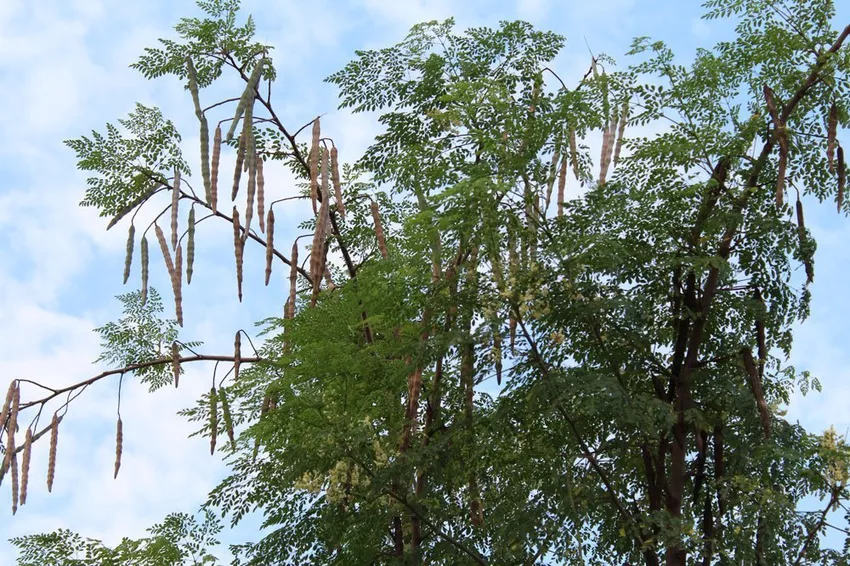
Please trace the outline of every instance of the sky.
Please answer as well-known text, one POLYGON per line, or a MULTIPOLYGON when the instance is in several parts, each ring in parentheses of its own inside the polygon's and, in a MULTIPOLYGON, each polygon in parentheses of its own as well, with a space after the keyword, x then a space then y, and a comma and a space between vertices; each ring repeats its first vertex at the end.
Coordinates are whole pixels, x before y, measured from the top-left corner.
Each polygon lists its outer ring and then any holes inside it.
MULTIPOLYGON (((173 77, 149 81, 127 66, 160 37, 174 37, 173 26, 182 17, 201 14, 192 0, 0 0, 0 179, 0 391, 12 379, 32 379, 53 387, 81 381, 109 367, 93 363, 101 350, 93 329, 118 318, 122 312, 115 295, 139 288, 135 265, 128 286, 121 286, 126 222, 109 231, 95 210, 76 206, 84 195, 86 174, 76 170, 74 153, 62 144, 126 116, 137 102, 158 106, 183 135, 183 151, 190 164, 198 163, 198 133, 190 97, 173 77)), ((567 36, 567 45, 554 66, 569 85, 589 64, 588 47, 623 61, 632 37, 646 35, 666 41, 685 62, 699 45, 708 46, 730 33, 729 23, 701 21, 699 3, 662 0, 647 3, 634 0, 469 0, 462 2, 443 0, 243 0, 243 13, 255 15, 258 40, 271 44, 279 79, 273 96, 282 121, 294 130, 323 113, 323 130, 334 138, 343 161, 354 161, 380 131, 371 116, 338 111, 335 87, 322 81, 352 58, 356 49, 381 48, 399 42, 413 23, 454 16, 460 29, 520 19, 567 36)), ((68 528, 115 545, 122 536, 143 537, 145 529, 175 511, 194 512, 228 469, 218 456, 210 457, 207 440, 187 437, 194 427, 176 414, 210 388, 211 366, 187 366, 179 391, 169 388, 150 394, 130 378, 124 380, 121 409, 124 443, 121 473, 112 479, 118 379, 103 379, 74 401, 61 427, 56 478, 52 495, 45 489, 46 442, 34 450, 28 503, 12 518, 8 480, 0 490, 0 566, 15 563, 9 537, 68 528)), ((797 331, 791 362, 820 378, 824 394, 796 395, 787 416, 818 432, 833 424, 841 434, 849 428, 850 372, 847 343, 850 302, 842 300, 850 254, 850 222, 829 204, 807 203, 807 223, 818 242, 812 315, 797 331)), ((263 287, 262 249, 247 250, 245 300, 238 304, 230 252, 230 232, 211 223, 198 231, 198 254, 193 285, 184 290, 184 340, 204 340, 204 353, 227 353, 238 327, 252 332, 254 321, 282 312, 287 276, 278 269, 269 288, 263 287)), ((277 208, 277 241, 292 241, 306 208, 277 208)), ((151 283, 161 291, 170 318, 171 291, 156 249, 152 246, 151 283)), ((294 193, 292 179, 283 171, 266 168, 267 190, 282 196, 294 193)), ((256 539, 258 520, 255 516, 221 538, 226 543, 256 539)), ((242 92, 236 81, 223 81, 222 98, 242 92)), ((850 5, 842 6, 837 22, 850 23, 850 5)), ((24 384, 23 398, 37 394, 32 385, 24 384)), ((203 101, 213 102, 216 93, 202 91, 203 101)), ((223 157, 222 172, 233 169, 223 157)))

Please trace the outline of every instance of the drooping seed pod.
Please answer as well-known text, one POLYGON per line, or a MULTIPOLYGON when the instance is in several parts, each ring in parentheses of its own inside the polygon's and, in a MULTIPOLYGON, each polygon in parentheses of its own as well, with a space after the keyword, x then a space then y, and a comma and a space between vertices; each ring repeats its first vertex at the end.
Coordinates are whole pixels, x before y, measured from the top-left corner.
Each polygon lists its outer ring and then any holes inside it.
MULTIPOLYGON (((247 239, 254 213, 254 204, 256 192, 256 184, 257 180, 256 175, 256 160, 253 156, 253 149, 249 149, 246 160, 249 165, 248 174, 245 218, 244 221, 245 225, 244 227, 243 240, 247 239)), ((253 139, 248 139, 249 146, 253 146, 253 139)))
POLYGON ((241 179, 243 165, 244 163, 247 141, 246 136, 242 135, 239 139, 239 143, 237 147, 237 152, 234 173, 231 197, 231 201, 235 201, 238 191, 241 179))
POLYGON ((264 183, 264 166, 263 159, 258 156, 256 160, 256 197, 258 221, 261 232, 265 232, 266 228, 265 223, 265 206, 264 183))
POLYGON ((498 328, 498 326, 494 327, 493 340, 493 348, 492 352, 494 360, 495 369, 496 373, 497 385, 501 386, 502 378, 503 361, 502 350, 502 338, 498 328))
POLYGON ((216 387, 212 386, 209 395, 210 423, 210 454, 213 455, 215 451, 218 430, 217 397, 216 387))
POLYGON ((177 342, 173 341, 171 346, 172 364, 172 369, 173 377, 175 388, 178 388, 179 384, 179 378, 181 369, 180 364, 180 348, 177 342))
POLYGON ((193 205, 190 210, 188 221, 187 244, 187 260, 186 264, 187 284, 191 284, 194 263, 195 249, 195 210, 193 205))
POLYGON ((126 284, 129 278, 131 267, 133 251, 134 251, 134 240, 135 228, 133 224, 131 224, 128 232, 128 236, 126 246, 123 279, 123 284, 126 284))
POLYGON ((752 354, 749 348, 742 348, 741 353, 744 364, 749 380, 751 389, 757 404, 760 418, 763 428, 765 438, 770 438, 770 414, 769 409, 765 400, 761 382, 752 354))
POLYGON ((143 307, 146 303, 148 288, 149 251, 148 246, 148 241, 144 235, 141 241, 141 277, 142 281, 141 294, 141 303, 143 307))
POLYGON ((120 415, 117 420, 116 429, 116 445, 115 454, 114 475, 114 479, 116 479, 121 465, 121 461, 123 446, 123 424, 120 415))
POLYGON ((779 157, 775 198, 777 206, 782 206, 784 199, 784 188, 786 180, 786 174, 789 150, 786 136, 783 127, 783 131, 779 136, 779 157))
POLYGON ((209 136, 209 128, 207 120, 205 116, 201 115, 200 122, 200 147, 201 169, 202 176, 205 192, 205 201, 209 204, 213 203, 212 202, 210 159, 209 136))
POLYGON ((222 138, 222 132, 219 124, 216 128, 214 136, 211 169, 211 189, 210 187, 211 206, 213 211, 217 213, 218 180, 220 161, 222 138))
POLYGON ((843 147, 838 144, 837 153, 838 184, 837 201, 837 207, 839 214, 842 207, 846 180, 846 168, 843 147))
POLYGON ((182 294, 182 244, 178 244, 175 254, 175 268, 172 274, 172 282, 175 305, 176 316, 178 325, 182 327, 183 323, 182 294))
POLYGON ((49 447, 49 454, 47 476, 47 486, 48 492, 52 492, 52 488, 55 476, 58 435, 59 418, 57 413, 54 413, 51 425, 51 435, 49 447))
POLYGON ((163 256, 167 269, 169 276, 172 277, 174 267, 170 253, 162 230, 158 225, 154 224, 155 229, 155 233, 157 237, 163 256))
POLYGON ((338 159, 338 151, 335 145, 331 150, 330 156, 331 158, 331 173, 337 209, 342 219, 345 219, 345 208, 341 188, 341 183, 338 159))
POLYGON ((11 476, 12 504, 12 514, 15 515, 18 508, 19 496, 19 482, 18 471, 17 456, 14 452, 14 443, 10 446, 7 446, 7 451, 11 450, 10 468, 11 476))
POLYGON ((29 473, 31 457, 31 453, 33 438, 31 426, 27 428, 25 439, 25 443, 23 449, 21 472, 20 501, 20 505, 22 506, 26 503, 28 486, 29 473))
POLYGON ((223 420, 224 420, 225 430, 233 450, 236 450, 235 436, 233 424, 225 389, 220 389, 218 392, 219 399, 221 403, 223 420))
POLYGON ((171 210, 171 239, 172 249, 176 249, 178 238, 178 210, 180 194, 180 186, 181 182, 179 169, 175 169, 175 173, 173 183, 171 210))
POLYGON ((273 210, 270 208, 268 212, 266 239, 266 253, 265 260, 266 258, 265 273, 265 285, 268 286, 272 270, 272 264, 274 248, 274 222, 275 222, 273 210))
POLYGON ((297 277, 298 273, 297 269, 298 263, 298 250, 297 241, 293 243, 290 260, 290 275, 289 279, 290 285, 288 298, 286 307, 285 318, 290 319, 294 318, 296 301, 297 283, 297 277))
POLYGON ((200 119, 203 115, 202 109, 200 104, 199 95, 199 90, 196 71, 191 57, 187 55, 186 60, 187 69, 188 87, 192 97, 196 115, 200 119))
POLYGON ((239 379, 239 374, 241 362, 241 331, 237 331, 235 335, 234 342, 234 379, 235 381, 239 379))
POLYGON ((836 104, 833 102, 830 107, 827 120, 827 155, 828 165, 830 173, 834 173, 835 169, 835 162, 834 164, 836 142, 837 126, 838 113, 836 104))
POLYGON ((577 143, 576 134, 575 130, 571 128, 569 141, 570 147, 570 156, 574 173, 576 180, 580 179, 579 169, 579 165, 577 149, 577 143))
POLYGON ((319 182, 319 154, 320 150, 319 146, 320 134, 320 119, 318 116, 313 123, 311 135, 311 146, 309 155, 310 177, 311 202, 314 214, 318 212, 317 202, 318 198, 319 182))
POLYGON ((629 107, 627 99, 621 109, 617 131, 616 144, 614 149, 613 160, 614 166, 618 163, 622 145, 623 138, 627 122, 629 107))
MULTIPOLYGON (((263 66, 266 62, 266 58, 261 58, 255 67, 246 83, 246 87, 238 103, 234 117, 227 135, 227 140, 230 141, 235 133, 236 128, 240 119, 244 112, 247 116, 249 106, 253 106, 256 95, 256 87, 258 83, 263 66)), ((246 115, 246 122, 248 120, 246 115)))
POLYGON ((563 208, 565 196, 565 192, 567 171, 567 156, 565 153, 561 159, 558 183, 558 194, 557 198, 558 210, 557 215, 559 217, 563 216, 563 208))
POLYGON ((241 237, 241 229, 238 210, 234 205, 232 218, 234 235, 234 249, 236 264, 236 270, 239 300, 241 303, 242 297, 242 278, 243 256, 243 241, 241 237))
MULTIPOLYGON (((798 197, 796 203, 796 210, 798 229, 798 239, 801 249, 805 249, 807 245, 807 235, 803 212, 803 206, 798 194, 798 197)), ((807 284, 811 284, 813 281, 813 266, 810 258, 805 254, 803 254, 804 265, 807 276, 807 284)))
POLYGON ((767 358, 766 338, 764 318, 763 314, 765 310, 765 305, 761 295, 760 291, 757 287, 754 293, 754 299, 759 305, 759 311, 755 320, 755 325, 757 341, 759 369, 759 376, 762 377, 765 363, 767 358))
POLYGON ((17 429, 17 423, 19 410, 20 396, 20 386, 17 380, 13 382, 14 388, 11 399, 7 420, 7 430, 6 453, 4 459, 4 467, 8 467, 11 462, 11 458, 15 450, 15 433, 17 429))
POLYGON ((310 271, 312 287, 311 307, 316 304, 326 263, 326 243, 329 221, 329 200, 328 179, 329 157, 327 152, 323 152, 321 163, 321 196, 322 200, 318 211, 311 250, 310 263, 310 271))
POLYGON ((616 127, 616 116, 612 116, 610 121, 603 133, 602 146, 600 160, 600 171, 598 183, 601 185, 605 184, 614 144, 614 131, 616 127))
POLYGON ((373 199, 370 204, 371 213, 374 221, 376 238, 378 243, 379 251, 384 258, 388 258, 388 252, 379 210, 377 202, 376 203, 373 199))
POLYGON ((15 393, 17 381, 13 380, 9 385, 3 406, 0 412, 0 433, 2 431, 7 419, 10 415, 10 411, 15 393))
POLYGON ((547 177, 546 192, 545 203, 543 207, 544 214, 548 209, 551 201, 551 197, 558 174, 558 166, 560 159, 560 145, 557 141, 550 161, 549 170, 547 177))

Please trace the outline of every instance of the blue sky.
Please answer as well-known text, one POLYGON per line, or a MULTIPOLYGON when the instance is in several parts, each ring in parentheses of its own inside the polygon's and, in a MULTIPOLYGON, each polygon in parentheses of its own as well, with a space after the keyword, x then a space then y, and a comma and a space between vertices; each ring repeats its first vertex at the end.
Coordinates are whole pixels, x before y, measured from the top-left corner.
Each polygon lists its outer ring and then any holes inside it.
MULTIPOLYGON (((0 387, 13 378, 35 379, 50 385, 66 385, 107 369, 91 364, 100 352, 92 329, 118 317, 120 310, 114 295, 138 288, 136 268, 127 287, 120 285, 126 225, 105 232, 106 221, 90 209, 78 208, 87 176, 75 169, 74 154, 61 143, 124 117, 137 102, 159 106, 183 134, 184 151, 191 164, 197 163, 197 128, 190 99, 173 77, 149 82, 127 66, 159 37, 171 37, 178 17, 199 14, 192 0, 81 0, 1 0, 0 5, 0 172, 0 314, 0 387)), ((697 45, 710 45, 731 33, 728 22, 702 22, 698 2, 617 0, 585 2, 549 0, 335 0, 243 0, 243 12, 255 15, 260 40, 276 46, 273 55, 279 78, 274 99, 282 121, 296 128, 323 113, 323 130, 335 138, 342 160, 354 161, 379 131, 370 116, 337 111, 335 88, 321 81, 352 58, 355 49, 386 47, 402 39, 412 23, 455 16, 459 27, 496 25, 499 20, 523 19, 567 36, 567 44, 555 67, 569 85, 588 67, 587 44, 626 63, 625 54, 633 36, 646 35, 665 40, 686 62, 697 45)), ((125 435, 123 465, 117 481, 112 479, 117 380, 103 380, 75 401, 61 429, 56 480, 52 495, 45 490, 46 445, 35 451, 29 501, 12 519, 8 485, 0 489, 0 566, 14 563, 8 537, 66 527, 113 544, 123 536, 136 536, 171 511, 194 511, 227 469, 220 460, 209 455, 206 441, 186 438, 192 427, 174 414, 208 389, 211 367, 190 367, 177 392, 170 389, 151 394, 126 379, 122 407, 125 435)), ((850 426, 846 408, 850 395, 847 332, 850 310, 844 277, 850 264, 850 223, 829 204, 807 206, 807 222, 818 242, 812 316, 798 331, 792 361, 820 378, 825 393, 795 399, 788 416, 817 431, 834 424, 841 433, 850 426)), ((184 292, 186 325, 181 335, 184 340, 204 339, 206 352, 228 352, 236 328, 253 329, 253 321, 279 313, 284 301, 285 280, 279 269, 268 289, 262 286, 262 249, 247 250, 245 303, 237 304, 227 228, 211 225, 199 233, 195 283, 184 292)), ((292 241, 294 227, 306 208, 277 208, 277 241, 292 241)), ((285 172, 267 169, 267 189, 282 196, 293 192, 292 180, 285 172)), ((152 284, 162 291, 169 309, 170 288, 159 263, 152 260, 152 284)), ((256 521, 223 536, 228 543, 254 538, 256 521)), ((209 102, 242 91, 235 81, 223 82, 223 90, 201 94, 209 102)), ((838 23, 850 23, 850 4, 840 6, 838 23)), ((35 394, 25 387, 24 398, 35 394)))

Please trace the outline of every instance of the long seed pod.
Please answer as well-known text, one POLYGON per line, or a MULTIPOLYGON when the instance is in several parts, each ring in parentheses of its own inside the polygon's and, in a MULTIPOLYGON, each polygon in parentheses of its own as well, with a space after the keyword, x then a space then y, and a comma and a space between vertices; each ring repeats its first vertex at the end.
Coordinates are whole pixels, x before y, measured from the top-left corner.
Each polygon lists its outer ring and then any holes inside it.
POLYGON ((311 305, 315 305, 317 300, 326 263, 326 243, 329 220, 329 201, 328 178, 329 159, 328 152, 324 151, 322 155, 321 166, 321 177, 322 181, 321 188, 321 202, 317 217, 313 240, 311 248, 310 265, 310 272, 312 283, 312 292, 311 305))
POLYGON ((58 435, 59 418, 57 413, 54 413, 51 425, 51 435, 49 447, 49 454, 47 474, 47 486, 48 492, 52 492, 52 488, 55 476, 58 435))
POLYGON ((775 133, 779 147, 779 154, 778 171, 776 187, 776 202, 777 206, 783 205, 785 179, 787 166, 788 154, 788 149, 787 136, 785 130, 785 126, 780 117, 773 90, 768 86, 764 84, 763 91, 767 108, 774 124, 775 133))
POLYGON ((212 203, 210 160, 209 133, 209 126, 206 117, 202 115, 200 119, 200 152, 202 177, 205 191, 205 200, 208 204, 212 203))
POLYGON ((290 319, 294 318, 296 301, 297 283, 297 277, 298 273, 297 269, 298 263, 298 250, 297 241, 293 243, 290 259, 290 275, 289 279, 290 283, 289 294, 286 307, 285 318, 290 319))
MULTIPOLYGON (((807 234, 806 230, 802 203, 798 196, 796 203, 796 210, 798 229, 798 239, 801 250, 805 250, 807 243, 807 234)), ((811 259, 806 253, 802 253, 803 257, 804 265, 807 276, 807 284, 812 284, 814 275, 811 259)))
POLYGON ((264 163, 262 158, 258 156, 256 160, 256 167, 257 185, 256 189, 257 209, 258 220, 261 232, 265 232, 266 228, 265 221, 265 206, 264 183, 264 163))
POLYGON ((763 427, 765 438, 770 438, 770 413, 764 397, 762 386, 751 351, 747 348, 743 348, 741 352, 745 368, 747 372, 752 392, 756 400, 760 418, 763 427))
POLYGON ((623 104, 620 114, 615 147, 613 157, 613 164, 615 165, 618 163, 622 145, 623 138, 627 122, 629 107, 627 99, 623 104))
POLYGON ((234 235, 234 249, 236 265, 236 270, 238 290, 238 296, 240 303, 242 299, 242 278, 243 256, 243 242, 241 236, 241 230, 238 209, 234 205, 232 218, 234 235))
POLYGON ((565 153, 561 158, 560 168, 558 182, 558 193, 557 200, 558 210, 557 214, 559 217, 563 216, 563 208, 565 197, 565 193, 567 170, 568 163, 567 162, 567 156, 565 153))
POLYGON ((217 396, 216 388, 213 386, 210 391, 209 397, 210 409, 210 454, 214 455, 218 431, 217 396))
POLYGON ((837 209, 840 214, 842 208, 846 179, 846 170, 843 147, 838 144, 837 153, 838 184, 837 201, 837 209))
POLYGON ((767 356, 766 339, 764 319, 763 314, 765 310, 765 305, 759 289, 756 289, 754 293, 754 299, 759 303, 760 311, 757 316, 755 322, 759 363, 759 376, 762 377, 765 363, 767 356))
POLYGON ((141 294, 141 303, 143 307, 146 303, 148 288, 149 258, 149 254, 148 241, 144 235, 141 241, 141 277, 142 281, 141 294))
POLYGON ((330 156, 331 158, 331 174, 337 208, 341 218, 345 219, 345 209, 342 192, 338 159, 338 151, 335 145, 331 150, 330 156))
POLYGON ((107 230, 111 229, 116 224, 125 216, 155 193, 161 186, 159 183, 155 183, 130 203, 120 210, 107 226, 107 230))
POLYGON ((616 126, 616 116, 614 116, 603 132, 602 145, 600 159, 600 171, 598 184, 603 185, 606 181, 607 174, 609 166, 611 153, 613 146, 614 129, 616 126))
POLYGON ((309 155, 310 177, 311 202, 314 214, 318 212, 317 202, 318 196, 319 170, 319 160, 320 120, 318 116, 313 123, 311 135, 311 146, 309 155))
POLYGON ((241 331, 237 331, 235 335, 234 342, 234 380, 238 380, 241 362, 241 331))
POLYGON ((8 417, 9 417, 13 399, 15 393, 17 381, 13 380, 9 385, 3 406, 0 412, 0 431, 2 431, 8 417))
POLYGON ((370 204, 371 212, 375 227, 375 232, 378 245, 381 254, 384 258, 388 258, 388 252, 379 210, 377 202, 376 203, 373 199, 370 204))
POLYGON ((114 479, 116 479, 121 465, 121 461, 123 446, 123 426, 122 419, 118 416, 116 428, 116 445, 115 454, 114 475, 114 479))
POLYGON ((248 138, 248 151, 246 157, 246 162, 249 166, 248 173, 246 204, 246 209, 244 223, 243 241, 247 239, 253 217, 257 183, 257 179, 256 175, 257 171, 257 161, 254 155, 254 140, 252 136, 248 138))
POLYGON ((223 418, 226 432, 231 445, 232 449, 236 450, 235 436, 233 424, 228 401, 225 389, 218 390, 218 394, 221 404, 223 418))
POLYGON ((29 474, 33 436, 31 427, 26 430, 25 442, 23 450, 21 470, 20 503, 22 506, 26 503, 27 495, 29 474))
POLYGON ((493 355, 497 381, 497 385, 501 386, 502 378, 503 361, 502 350, 502 338, 497 325, 494 325, 493 342, 493 355))
POLYGON ((552 157, 550 162, 549 171, 547 179, 547 186, 545 202, 543 209, 544 213, 548 210, 550 203, 552 194, 558 174, 558 167, 560 160, 560 144, 556 142, 552 157))
POLYGON ((133 251, 134 251, 134 240, 135 228, 133 224, 131 224, 128 232, 128 236, 126 245, 125 260, 123 278, 123 284, 126 284, 129 278, 131 267, 133 251))
POLYGON ((830 107, 827 120, 827 155, 828 165, 830 173, 834 173, 835 169, 835 161, 834 163, 835 154, 837 127, 837 122, 838 116, 836 104, 833 102, 830 107))
POLYGON ((232 139, 239 121, 243 114, 246 114, 246 121, 248 121, 247 115, 249 106, 252 106, 256 96, 256 87, 258 83, 262 69, 267 60, 263 56, 258 62, 247 81, 245 89, 238 103, 234 117, 227 135, 228 142, 232 139))
POLYGON ((180 364, 180 348, 177 342, 173 341, 171 346, 172 362, 172 370, 175 388, 178 388, 179 384, 179 378, 181 369, 180 364))
POLYGON ((18 508, 19 496, 19 480, 18 471, 17 456, 14 452, 14 444, 7 447, 7 451, 11 449, 11 458, 10 462, 12 498, 12 514, 15 515, 18 508))
POLYGON ((222 138, 222 132, 219 124, 216 128, 214 136, 211 169, 211 182, 210 193, 211 206, 214 212, 217 212, 218 180, 220 161, 222 138))
POLYGON ((15 434, 17 427, 17 423, 20 399, 20 387, 18 381, 13 381, 14 388, 11 399, 7 420, 7 432, 6 451, 4 459, 4 468, 8 467, 11 462, 11 458, 15 451, 15 434))
POLYGON ((244 163, 247 141, 246 136, 242 135, 239 139, 239 143, 237 149, 236 161, 235 165, 231 197, 231 201, 235 201, 238 191, 241 179, 243 165, 244 163))
POLYGON ((178 244, 175 254, 175 268, 172 274, 172 282, 175 305, 176 318, 179 326, 183 326, 182 292, 182 244, 178 244))
POLYGON ((274 222, 275 222, 273 210, 270 208, 268 212, 266 239, 266 253, 265 260, 266 258, 265 273, 265 285, 268 286, 272 270, 272 264, 274 248, 274 222))
POLYGON ((171 239, 172 249, 176 249, 178 238, 178 212, 180 193, 180 187, 181 181, 179 169, 175 169, 175 173, 173 183, 171 210, 171 239))
POLYGON ((186 264, 187 284, 191 284, 194 263, 195 249, 195 209, 193 205, 190 209, 188 220, 187 245, 187 260, 186 264))
POLYGON ((159 226, 155 224, 155 233, 157 237, 169 275, 173 278, 174 266, 172 260, 163 232, 159 226))

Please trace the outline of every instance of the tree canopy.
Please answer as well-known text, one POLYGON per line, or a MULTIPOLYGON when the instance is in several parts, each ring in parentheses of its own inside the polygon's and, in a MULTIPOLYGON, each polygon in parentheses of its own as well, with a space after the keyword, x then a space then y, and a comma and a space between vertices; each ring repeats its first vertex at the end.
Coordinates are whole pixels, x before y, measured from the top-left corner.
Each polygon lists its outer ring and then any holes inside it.
MULTIPOLYGON (((110 549, 67 531, 16 538, 20 564, 175 564, 208 562, 220 528, 214 511, 234 522, 259 509, 271 531, 258 542, 233 547, 237 564, 794 564, 848 564, 850 547, 825 548, 820 539, 830 516, 846 508, 849 450, 833 429, 819 435, 783 418, 793 391, 820 387, 808 372, 788 364, 794 324, 808 317, 817 246, 805 225, 803 202, 830 202, 844 215, 847 166, 837 132, 850 124, 850 25, 836 28, 830 0, 707 0, 704 18, 726 18, 736 25, 734 38, 698 50, 691 64, 681 65, 663 41, 637 37, 622 61, 594 54, 581 81, 566 85, 551 66, 565 39, 520 21, 459 31, 451 20, 418 24, 397 46, 363 51, 326 81, 338 87, 341 109, 377 112, 384 130, 363 155, 344 163, 319 116, 293 128, 279 120, 270 92, 277 78, 272 47, 255 42, 253 19, 241 22, 238 0, 198 0, 205 16, 180 20, 177 40, 162 40, 132 65, 149 79, 173 75, 191 92, 200 134, 200 164, 188 163, 181 153, 181 135, 159 109, 140 105, 116 126, 66 142, 91 177, 81 205, 96 207, 112 226, 129 224, 124 280, 140 262, 141 288, 121 296, 125 317, 100 328, 106 372, 45 395, 19 379, 11 382, 0 419, 5 434, 2 472, 13 489, 13 510, 25 503, 32 444, 46 437, 53 481, 57 430, 72 398, 99 380, 132 375, 155 389, 178 383, 184 364, 216 362, 211 390, 183 413, 229 462, 232 473, 210 493, 201 523, 186 515, 171 515, 146 538, 110 549), (283 268, 291 289, 254 335, 236 328, 233 353, 203 353, 202 343, 181 338, 182 293, 193 277, 197 225, 208 220, 233 233, 236 291, 241 300, 244 246, 266 247, 266 277, 283 268), (300 181, 298 198, 313 204, 299 237, 275 227, 274 211, 293 202, 265 190, 264 169, 286 167, 300 181), (245 91, 223 101, 203 100, 206 89, 227 73, 241 77, 245 91), (163 318, 163 302, 147 277, 163 263, 171 279, 174 319, 163 318), (822 512, 800 513, 799 502, 810 495, 823 498, 822 512), (220 171, 222 150, 236 156, 234 173, 220 171), (142 208, 161 210, 150 223, 137 220, 142 208), (580 196, 566 194, 568 176, 583 187, 580 196)), ((122 423, 118 418, 115 475, 120 470, 122 423)))

